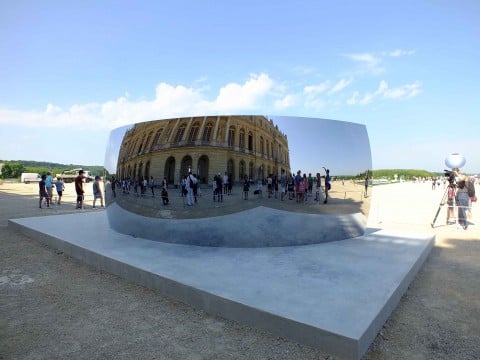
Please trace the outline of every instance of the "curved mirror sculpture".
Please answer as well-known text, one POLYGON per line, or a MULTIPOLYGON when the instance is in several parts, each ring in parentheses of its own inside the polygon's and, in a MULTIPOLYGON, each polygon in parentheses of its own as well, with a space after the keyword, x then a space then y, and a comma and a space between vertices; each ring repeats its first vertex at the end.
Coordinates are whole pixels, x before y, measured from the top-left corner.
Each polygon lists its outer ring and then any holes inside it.
POLYGON ((110 175, 105 180, 108 219, 114 230, 134 236, 165 242, 204 246, 248 247, 303 245, 345 239, 363 235, 370 204, 365 185, 371 168, 371 155, 367 131, 364 125, 331 120, 295 117, 251 115, 203 116, 167 119, 138 123, 112 130, 107 148, 105 166, 110 175))

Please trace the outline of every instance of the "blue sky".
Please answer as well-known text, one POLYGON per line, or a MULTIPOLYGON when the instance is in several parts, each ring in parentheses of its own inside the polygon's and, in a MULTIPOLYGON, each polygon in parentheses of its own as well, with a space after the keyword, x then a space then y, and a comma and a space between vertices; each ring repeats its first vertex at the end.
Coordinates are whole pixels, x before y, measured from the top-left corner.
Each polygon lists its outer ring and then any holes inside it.
POLYGON ((445 169, 444 158, 452 152, 461 152, 467 159, 463 171, 480 173, 480 100, 480 2, 475 0, 445 1, 248 1, 80 1, 19 1, 0 2, 0 159, 9 160, 19 159, 95 165, 103 164, 110 129, 136 122, 180 116, 215 114, 267 114, 335 119, 366 125, 370 140, 373 168, 416 168, 437 171, 445 169))

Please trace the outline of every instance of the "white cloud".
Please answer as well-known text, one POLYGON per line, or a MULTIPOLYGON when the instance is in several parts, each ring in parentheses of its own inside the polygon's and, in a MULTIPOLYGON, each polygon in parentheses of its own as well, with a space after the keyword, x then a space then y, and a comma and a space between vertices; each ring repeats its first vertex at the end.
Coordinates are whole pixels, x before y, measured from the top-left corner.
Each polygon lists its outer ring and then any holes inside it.
POLYGON ((296 100, 295 95, 291 94, 289 94, 280 99, 275 101, 274 106, 275 109, 278 110, 285 110, 285 109, 293 107, 296 103, 296 100))
POLYGON ((316 85, 312 85, 304 87, 304 93, 307 95, 316 94, 324 92, 330 87, 330 81, 324 81, 323 83, 316 85))
POLYGON ((342 79, 334 85, 329 91, 330 94, 341 91, 342 90, 348 86, 352 81, 352 79, 342 79))
MULTIPOLYGON (((353 78, 343 78, 334 83, 328 79, 321 83, 304 87, 287 85, 273 80, 267 73, 252 74, 243 82, 232 82, 221 86, 213 96, 207 96, 208 83, 202 83, 201 87, 174 85, 162 82, 157 85, 152 99, 132 100, 128 94, 102 103, 75 104, 67 108, 63 108, 50 103, 43 110, 17 110, 0 107, 0 125, 16 125, 33 128, 55 128, 72 130, 100 130, 105 131, 125 125, 145 121, 173 117, 203 115, 244 113, 269 113, 274 110, 296 109, 297 113, 305 112, 310 114, 324 110, 329 107, 338 107, 338 102, 345 103, 345 99, 338 95, 353 82, 353 78)), ((411 98, 416 96, 423 90, 420 81, 391 88, 386 81, 382 80, 375 91, 354 91, 346 103, 350 105, 365 105, 377 100, 389 100, 411 98)))
POLYGON ((374 92, 367 92, 362 96, 359 91, 354 91, 351 97, 346 101, 348 105, 357 105, 355 104, 365 105, 370 103, 377 98, 378 99, 396 99, 394 100, 416 97, 421 91, 421 83, 417 81, 411 84, 407 84, 403 85, 393 88, 389 88, 388 83, 384 80, 382 80, 379 85, 377 90, 374 92))
POLYGON ((250 79, 243 84, 233 83, 229 83, 220 89, 218 97, 211 103, 206 103, 209 105, 215 110, 220 111, 236 111, 244 109, 255 109, 259 107, 260 101, 268 95, 273 88, 275 82, 266 74, 262 73, 261 75, 251 74, 250 79))
POLYGON ((417 96, 421 91, 421 82, 417 81, 411 84, 407 84, 394 88, 389 88, 387 82, 382 80, 380 84, 379 88, 376 93, 384 98, 389 99, 394 99, 409 98, 417 96))
POLYGON ((348 105, 353 105, 357 104, 359 100, 360 94, 358 91, 354 91, 351 97, 352 98, 347 99, 347 101, 346 101, 348 105))
POLYGON ((155 96, 153 100, 131 101, 127 95, 102 103, 75 104, 66 110, 52 104, 48 104, 45 110, 32 110, 28 111, 0 108, 0 124, 14 124, 32 128, 41 127, 79 129, 110 129, 137 122, 170 117, 205 114, 229 113, 259 109, 266 98, 273 95, 275 83, 267 74, 262 73, 258 75, 253 74, 243 83, 228 83, 220 89, 217 97, 213 100, 206 99, 203 92, 204 87, 200 89, 181 85, 176 86, 162 82, 155 88, 155 96))
POLYGON ((381 53, 385 56, 395 57, 408 56, 415 54, 415 50, 407 50, 395 49, 395 50, 387 52, 385 52, 381 53))
POLYGON ((359 53, 355 54, 349 54, 343 55, 351 60, 355 62, 360 66, 356 69, 356 73, 362 75, 367 74, 378 75, 384 73, 386 69, 382 65, 382 59, 376 55, 372 53, 359 53))
POLYGON ((316 72, 316 69, 313 67, 302 66, 298 66, 293 68, 293 72, 300 75, 309 75, 316 72))

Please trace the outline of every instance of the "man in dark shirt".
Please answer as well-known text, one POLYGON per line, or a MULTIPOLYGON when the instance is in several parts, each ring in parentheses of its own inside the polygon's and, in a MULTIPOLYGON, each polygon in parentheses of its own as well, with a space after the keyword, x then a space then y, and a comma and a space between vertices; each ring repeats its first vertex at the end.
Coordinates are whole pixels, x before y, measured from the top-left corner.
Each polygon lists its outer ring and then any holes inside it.
POLYGON ((84 191, 83 188, 83 170, 80 170, 78 175, 75 180, 75 188, 77 196, 77 209, 81 209, 83 206, 84 191))
POLYGON ((50 203, 50 198, 47 192, 46 185, 46 175, 42 175, 41 180, 39 183, 39 208, 42 208, 42 201, 45 197, 47 206, 48 208, 50 203))

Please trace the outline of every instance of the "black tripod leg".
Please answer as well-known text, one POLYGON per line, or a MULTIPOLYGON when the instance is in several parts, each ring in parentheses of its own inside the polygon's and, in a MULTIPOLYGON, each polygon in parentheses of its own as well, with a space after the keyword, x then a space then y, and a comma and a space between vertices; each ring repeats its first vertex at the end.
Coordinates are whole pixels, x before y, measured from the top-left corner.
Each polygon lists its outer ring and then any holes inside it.
POLYGON ((440 212, 441 208, 443 204, 440 204, 440 205, 436 213, 432 223, 431 222, 431 226, 433 229, 436 220, 440 212))
POLYGON ((433 228, 439 214, 442 206, 446 203, 445 202, 448 192, 448 186, 443 196, 437 211, 433 220, 431 224, 432 229, 433 228))

